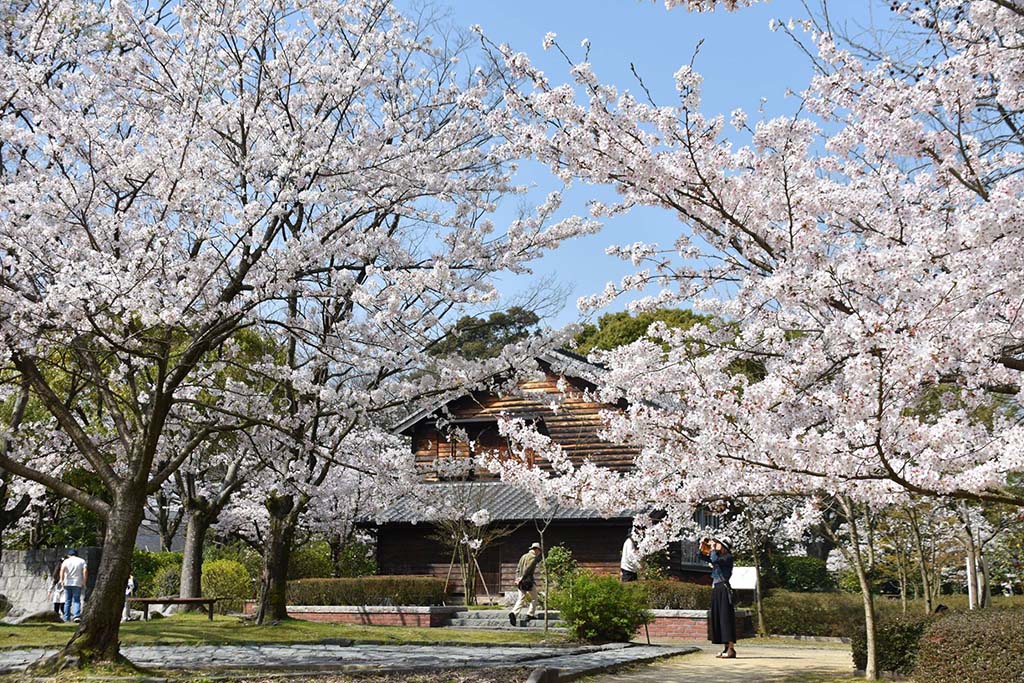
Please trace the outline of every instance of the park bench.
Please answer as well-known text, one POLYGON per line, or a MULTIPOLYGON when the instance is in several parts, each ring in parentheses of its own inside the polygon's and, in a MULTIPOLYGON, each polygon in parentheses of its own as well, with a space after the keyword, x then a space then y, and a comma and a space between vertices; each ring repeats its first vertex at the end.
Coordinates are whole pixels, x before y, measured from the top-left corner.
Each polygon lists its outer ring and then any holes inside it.
POLYGON ((142 605, 143 616, 143 620, 148 620, 149 606, 154 604, 167 605, 177 604, 186 605, 205 605, 210 621, 213 621, 214 611, 214 605, 220 598, 191 598, 169 597, 143 598, 133 598, 128 598, 129 605, 133 603, 142 605))

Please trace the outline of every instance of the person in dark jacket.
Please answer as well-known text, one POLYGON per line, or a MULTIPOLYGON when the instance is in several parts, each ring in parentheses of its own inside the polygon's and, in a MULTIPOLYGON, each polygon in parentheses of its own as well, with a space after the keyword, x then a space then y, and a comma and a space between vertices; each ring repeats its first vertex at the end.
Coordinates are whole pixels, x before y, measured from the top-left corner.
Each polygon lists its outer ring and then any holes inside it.
POLYGON ((710 608, 708 614, 708 636, 712 643, 724 645, 723 651, 716 656, 720 658, 735 658, 736 624, 732 592, 729 582, 733 571, 734 558, 731 552, 731 543, 727 536, 719 536, 713 539, 701 539, 700 556, 712 566, 712 580, 713 586, 710 608))

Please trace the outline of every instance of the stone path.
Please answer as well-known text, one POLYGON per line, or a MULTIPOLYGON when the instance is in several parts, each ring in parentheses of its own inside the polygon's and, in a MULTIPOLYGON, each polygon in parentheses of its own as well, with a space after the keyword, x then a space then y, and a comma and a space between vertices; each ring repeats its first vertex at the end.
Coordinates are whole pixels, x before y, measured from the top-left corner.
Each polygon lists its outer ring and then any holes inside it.
POLYGON ((710 680, 719 683, 781 683, 792 680, 801 680, 793 675, 853 675, 853 669, 850 652, 845 648, 817 648, 806 646, 747 645, 741 641, 737 649, 737 659, 721 660, 714 658, 720 648, 701 643, 701 652, 681 657, 675 657, 631 670, 583 678, 586 683, 663 683, 668 680, 677 683, 705 683, 710 680))
MULTIPOLYGON (((690 647, 613 645, 584 647, 552 647, 401 645, 363 645, 300 644, 294 645, 210 646, 137 646, 123 648, 122 653, 134 663, 147 668, 170 669, 329 669, 334 671, 432 669, 445 669, 471 667, 553 667, 574 675, 694 651, 690 647)), ((38 659, 53 654, 55 650, 0 650, 0 671, 24 668, 38 659)))

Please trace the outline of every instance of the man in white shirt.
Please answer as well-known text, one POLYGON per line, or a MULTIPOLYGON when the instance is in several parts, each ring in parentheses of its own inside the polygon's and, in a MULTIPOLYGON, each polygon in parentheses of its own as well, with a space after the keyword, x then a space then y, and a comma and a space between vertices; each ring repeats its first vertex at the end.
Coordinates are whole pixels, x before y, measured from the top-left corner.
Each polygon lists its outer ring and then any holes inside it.
POLYGON ((630 582, 637 581, 641 560, 631 535, 626 538, 623 546, 621 556, 620 566, 621 582, 630 582))
POLYGON ((87 562, 78 556, 76 549, 69 549, 67 558, 63 561, 60 571, 60 578, 66 593, 64 605, 63 622, 73 621, 79 622, 81 614, 81 603, 82 593, 87 582, 87 562))

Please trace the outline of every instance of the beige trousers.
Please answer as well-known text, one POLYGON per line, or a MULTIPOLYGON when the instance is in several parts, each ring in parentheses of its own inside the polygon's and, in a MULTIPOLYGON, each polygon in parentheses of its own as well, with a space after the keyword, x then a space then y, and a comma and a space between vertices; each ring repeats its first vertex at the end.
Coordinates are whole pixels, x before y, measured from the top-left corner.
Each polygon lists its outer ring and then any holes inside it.
POLYGON ((518 597, 511 611, 518 616, 527 601, 529 604, 528 616, 532 618, 536 613, 536 608, 538 601, 538 588, 536 582, 530 591, 518 590, 518 597))

